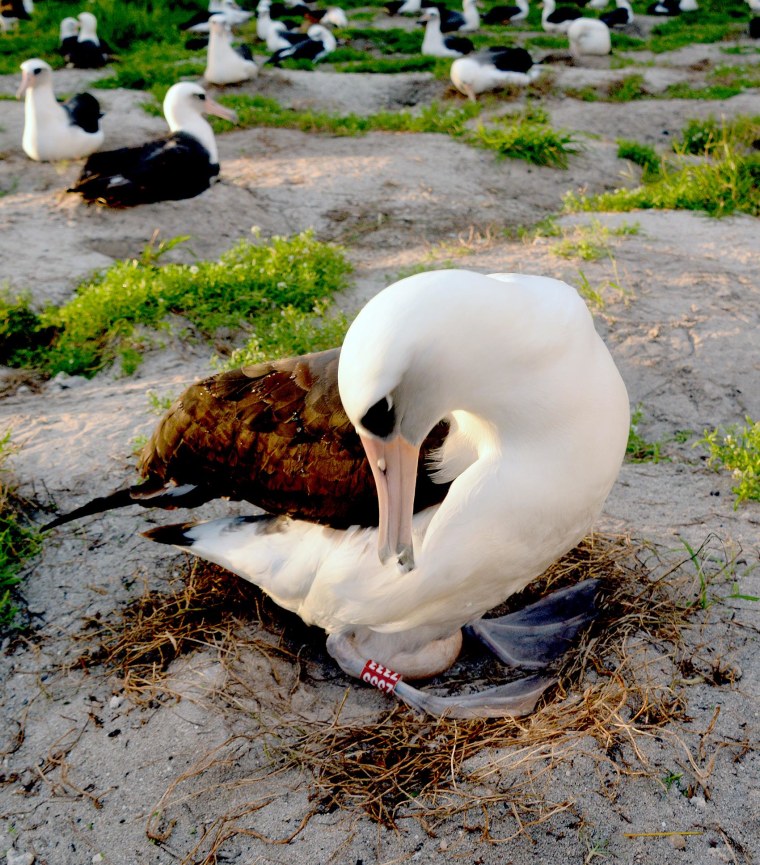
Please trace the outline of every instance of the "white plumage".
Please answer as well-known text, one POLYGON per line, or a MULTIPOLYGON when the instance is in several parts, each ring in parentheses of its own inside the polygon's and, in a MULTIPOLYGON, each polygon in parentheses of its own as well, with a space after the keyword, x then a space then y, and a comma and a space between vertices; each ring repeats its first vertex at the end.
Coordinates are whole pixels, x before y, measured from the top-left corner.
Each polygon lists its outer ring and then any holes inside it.
POLYGON ((527 86, 539 76, 541 67, 533 64, 528 52, 520 48, 492 48, 487 50, 455 59, 452 63, 450 71, 450 78, 456 89, 474 102, 479 94, 488 91, 496 90, 510 85, 527 86))
POLYGON ((17 94, 17 98, 25 97, 25 121, 22 139, 22 148, 29 158, 38 161, 52 161, 85 157, 99 149, 104 142, 104 134, 98 123, 99 112, 96 99, 88 97, 93 104, 96 116, 89 115, 91 132, 79 125, 70 111, 56 100, 53 88, 53 73, 51 67, 44 61, 34 58, 21 63, 22 81, 17 94))
POLYGON ((611 38, 610 31, 606 24, 600 20, 588 18, 579 18, 572 22, 567 31, 571 54, 575 57, 587 55, 608 55, 611 51, 611 38))
POLYGON ((207 51, 207 63, 204 73, 204 79, 209 83, 217 85, 224 85, 238 83, 254 78, 258 72, 258 68, 255 62, 239 52, 231 44, 231 32, 223 16, 214 15, 210 19, 210 33, 207 51))
POLYGON ((348 331, 339 361, 340 399, 363 442, 379 488, 380 529, 336 530, 290 519, 250 521, 232 517, 184 528, 183 548, 232 570, 260 586, 282 606, 329 632, 328 647, 346 671, 356 676, 368 657, 411 677, 445 670, 458 654, 461 628, 521 589, 584 536, 597 517, 617 475, 625 450, 629 427, 629 405, 625 387, 583 301, 571 286, 550 278, 510 274, 484 275, 458 269, 417 274, 390 286, 367 304, 348 331), (430 429, 444 416, 453 424, 439 457, 438 476, 453 482, 443 503, 411 517, 410 490, 413 495, 418 449, 430 429))

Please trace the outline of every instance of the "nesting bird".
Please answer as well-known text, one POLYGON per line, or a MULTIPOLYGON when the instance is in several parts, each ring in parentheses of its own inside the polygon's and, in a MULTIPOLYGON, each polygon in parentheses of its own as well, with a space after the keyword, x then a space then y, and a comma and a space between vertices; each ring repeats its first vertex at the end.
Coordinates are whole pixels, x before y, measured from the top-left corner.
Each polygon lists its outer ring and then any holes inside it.
POLYGON ((474 102, 480 93, 499 89, 511 85, 526 86, 540 75, 540 67, 534 63, 527 50, 517 47, 493 47, 486 50, 455 59, 451 65, 450 76, 452 82, 457 89, 474 102))
POLYGON ((164 114, 171 132, 168 136, 142 145, 95 154, 88 159, 77 182, 67 191, 81 194, 85 200, 118 207, 167 200, 176 200, 194 197, 209 188, 212 179, 219 175, 219 159, 213 130, 202 114, 213 114, 233 122, 237 119, 235 113, 212 100, 198 84, 182 82, 172 86, 167 92, 163 105, 164 114))
MULTIPOLYGON (((277 65, 286 59, 305 59, 315 63, 322 59, 335 50, 337 46, 337 40, 327 27, 319 24, 309 26, 305 38, 299 38, 290 44, 275 51, 266 62, 277 65)), ((294 34, 287 31, 273 29, 270 33, 270 39, 281 37, 290 43, 291 37, 302 37, 304 34, 294 34)))
POLYGON ((486 12, 481 18, 483 23, 488 25, 517 23, 526 19, 529 13, 529 5, 528 0, 516 0, 516 5, 501 5, 493 7, 486 12))
POLYGON ((585 55, 598 56, 603 56, 611 53, 611 36, 609 27, 601 20, 582 17, 571 22, 567 32, 571 54, 575 59, 585 55))
POLYGON ((17 98, 25 98, 25 122, 21 146, 28 157, 36 161, 51 161, 82 158, 95 152, 104 142, 104 134, 100 127, 101 112, 98 101, 89 93, 79 93, 61 105, 56 99, 53 88, 53 71, 45 61, 35 58, 21 63, 22 81, 17 93, 17 98))
POLYGON ((599 20, 605 23, 609 28, 630 26, 634 21, 634 13, 629 0, 616 0, 616 9, 601 15, 599 20))
POLYGON ((111 58, 110 49, 99 38, 97 32, 97 19, 91 12, 82 12, 77 16, 78 30, 76 41, 67 43, 68 47, 67 60, 68 65, 81 69, 100 68, 107 64, 111 58))
POLYGON ((73 17, 66 17, 60 21, 59 32, 59 52, 68 64, 71 60, 71 55, 75 51, 78 41, 79 23, 77 19, 73 17))
POLYGON ((210 0, 208 12, 202 12, 195 15, 181 26, 182 30, 197 33, 208 33, 210 29, 210 19, 212 15, 218 14, 223 16, 227 24, 233 27, 244 23, 252 17, 253 13, 242 9, 234 0, 210 0))
POLYGON ((519 715, 529 712, 553 679, 541 673, 477 693, 439 698, 398 679, 425 678, 446 671, 459 654, 464 626, 506 663, 539 670, 564 653, 579 629, 592 618, 596 581, 585 581, 502 618, 481 617, 534 579, 589 531, 617 477, 629 435, 629 404, 625 386, 581 296, 570 285, 541 276, 446 270, 415 274, 392 285, 370 300, 348 330, 342 348, 223 373, 189 387, 163 418, 142 454, 141 466, 146 482, 97 500, 48 526, 123 505, 193 506, 222 495, 258 503, 267 513, 157 527, 145 536, 217 563, 258 585, 273 601, 327 632, 327 650, 346 673, 372 683, 367 671, 387 670, 386 690, 418 709, 456 717, 519 715))
POLYGON ((571 7, 567 6, 557 7, 555 0, 543 0, 542 25, 545 32, 550 33, 566 33, 571 23, 576 19, 582 17, 581 11, 576 7, 571 7))
POLYGON ((439 10, 435 7, 427 8, 419 22, 425 24, 425 31, 421 51, 422 55, 444 57, 459 57, 471 53, 474 49, 473 43, 468 38, 448 35, 444 35, 441 30, 441 18, 439 10))
POLYGON ((234 47, 231 42, 231 31, 223 16, 215 15, 210 18, 210 32, 207 53, 207 63, 204 73, 204 80, 209 83, 220 86, 239 83, 254 78, 258 73, 258 68, 247 46, 234 47))

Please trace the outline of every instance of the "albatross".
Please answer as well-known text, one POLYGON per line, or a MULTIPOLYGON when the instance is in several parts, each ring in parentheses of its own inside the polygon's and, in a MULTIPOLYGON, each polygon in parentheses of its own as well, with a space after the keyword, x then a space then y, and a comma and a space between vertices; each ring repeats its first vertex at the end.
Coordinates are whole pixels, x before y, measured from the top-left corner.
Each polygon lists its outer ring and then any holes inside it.
POLYGON ((219 174, 218 152, 212 128, 202 115, 213 114, 233 122, 237 119, 235 112, 215 102, 198 84, 181 81, 169 88, 162 105, 171 132, 168 136, 136 146, 95 154, 88 159, 77 181, 68 191, 81 194, 85 200, 120 207, 165 200, 176 200, 194 197, 209 188, 212 179, 219 174))
POLYGON ((210 19, 210 33, 207 51, 207 62, 203 77, 206 82, 219 86, 244 82, 253 78, 258 74, 258 67, 255 62, 248 46, 243 45, 236 48, 231 43, 231 30, 224 17, 220 15, 212 15, 210 19))
MULTIPOLYGON (((391 285, 366 304, 349 329, 338 357, 310 356, 263 368, 226 373, 190 389, 166 415, 147 446, 142 466, 148 476, 142 504, 192 503, 193 494, 221 487, 240 497, 235 481, 245 472, 265 489, 268 513, 159 527, 145 533, 150 539, 175 546, 223 566, 258 585, 280 605, 326 631, 328 651, 345 672, 393 693, 415 709, 457 717, 520 715, 529 712, 554 679, 540 672, 476 694, 436 697, 407 682, 443 672, 457 659, 466 626, 507 662, 538 669, 564 651, 581 624, 588 621, 596 586, 589 580, 501 619, 483 619, 484 614, 524 587, 589 532, 618 474, 629 433, 629 404, 625 386, 583 300, 569 284, 539 276, 446 270, 416 274, 391 285), (360 505, 364 499, 355 454, 376 483, 377 526, 352 525, 345 492, 356 481, 360 505), (301 508, 322 508, 342 510, 335 527, 303 518, 301 508), (441 489, 430 502, 413 501, 421 470, 441 489), (240 465, 241 450, 250 447, 258 464, 240 465), (282 472, 282 451, 292 451, 288 471, 282 472), (337 390, 325 367, 337 363, 337 390), (428 466, 421 468, 420 449, 428 449, 428 466), (209 417, 202 407, 214 403, 209 417)), ((68 516, 74 518, 112 506, 105 499, 68 516)), ((135 488, 108 497, 137 500, 135 488)))
POLYGON ((29 158, 38 161, 51 161, 80 158, 90 155, 102 145, 105 136, 100 126, 101 113, 98 101, 89 93, 78 93, 62 105, 56 100, 53 88, 53 73, 49 63, 35 57, 21 63, 22 79, 16 98, 25 98, 25 121, 22 139, 22 148, 29 158))

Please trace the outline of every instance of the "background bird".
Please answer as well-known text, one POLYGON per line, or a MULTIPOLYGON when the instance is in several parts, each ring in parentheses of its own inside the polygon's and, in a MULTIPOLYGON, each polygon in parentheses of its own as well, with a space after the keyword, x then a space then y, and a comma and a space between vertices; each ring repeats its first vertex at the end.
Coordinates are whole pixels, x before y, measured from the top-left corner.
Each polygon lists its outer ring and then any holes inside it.
POLYGON ((211 99, 199 85, 182 81, 169 89, 164 100, 163 109, 171 134, 166 137, 137 146, 95 154, 87 160, 78 181, 67 191, 80 194, 88 201, 95 201, 111 206, 128 206, 157 201, 191 198, 208 189, 211 181, 219 172, 218 154, 213 131, 202 115, 209 112, 233 122, 237 119, 233 112, 211 99))
POLYGON ((61 105, 56 99, 53 87, 53 71, 45 61, 35 58, 21 63, 22 79, 16 98, 25 98, 25 120, 22 141, 22 148, 29 158, 38 161, 51 161, 80 158, 91 154, 101 146, 105 135, 100 127, 101 114, 99 104, 91 94, 79 93, 61 105))

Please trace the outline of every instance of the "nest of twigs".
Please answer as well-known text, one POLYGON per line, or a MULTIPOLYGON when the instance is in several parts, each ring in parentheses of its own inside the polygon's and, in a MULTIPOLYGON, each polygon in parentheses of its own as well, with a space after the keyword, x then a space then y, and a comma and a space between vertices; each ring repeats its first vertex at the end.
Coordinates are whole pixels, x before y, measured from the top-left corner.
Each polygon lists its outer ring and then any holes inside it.
MULTIPOLYGON (((215 646, 232 669, 242 646, 293 666, 293 676, 265 708, 254 713, 259 724, 206 755, 167 790, 147 829, 159 843, 171 833, 170 811, 180 801, 213 793, 202 777, 219 779, 219 767, 234 774, 241 750, 264 747, 273 760, 268 770, 254 777, 235 777, 224 785, 259 785, 289 769, 305 770, 310 778, 312 809, 288 838, 264 839, 283 844, 302 831, 313 814, 336 810, 363 811, 380 824, 392 827, 409 818, 417 818, 428 832, 455 816, 493 842, 490 815, 496 806, 514 816, 512 837, 570 807, 572 802, 548 800, 542 787, 559 762, 588 745, 590 736, 614 775, 647 773, 647 759, 639 747, 643 737, 666 734, 666 724, 688 719, 681 671, 692 662, 682 656, 681 631, 705 605, 705 569, 695 576, 693 554, 664 562, 654 549, 625 539, 591 536, 496 613, 524 605, 553 589, 591 577, 601 581, 598 618, 556 670, 558 685, 548 691, 533 714, 523 719, 457 720, 423 718, 392 702, 370 722, 343 721, 345 699, 366 687, 346 679, 323 652, 320 633, 308 630, 294 617, 279 613, 255 588, 217 568, 194 563, 178 591, 170 596, 148 593, 124 610, 122 622, 98 630, 99 649, 86 656, 118 669, 128 694, 137 700, 167 687, 164 671, 171 660, 196 645, 215 646), (325 721, 294 712, 288 700, 300 680, 318 672, 312 683, 331 679, 347 689, 325 721), (651 672, 652 654, 668 660, 668 670, 651 672)), ((183 862, 211 862, 226 839, 241 834, 263 837, 253 826, 254 814, 273 800, 259 798, 214 820, 183 862)), ((504 682, 503 667, 469 647, 450 673, 430 686, 504 682)), ((225 704, 243 708, 244 701, 225 695, 225 704)))

